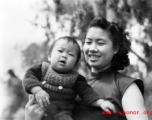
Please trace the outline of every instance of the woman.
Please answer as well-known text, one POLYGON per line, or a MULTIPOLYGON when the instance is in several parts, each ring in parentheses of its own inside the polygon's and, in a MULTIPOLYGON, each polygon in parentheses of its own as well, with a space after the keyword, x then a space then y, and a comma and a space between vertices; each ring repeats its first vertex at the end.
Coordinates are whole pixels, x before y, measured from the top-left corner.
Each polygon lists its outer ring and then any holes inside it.
POLYGON ((120 28, 119 28, 117 24, 112 22, 112 23, 103 18, 94 18, 88 28, 83 48, 84 56, 91 74, 87 76, 88 82, 97 93, 103 98, 112 102, 115 106, 116 110, 116 114, 111 113, 107 114, 99 109, 87 106, 82 102, 78 102, 74 110, 74 116, 75 120, 94 120, 92 119, 99 120, 115 119, 126 120, 124 119, 133 120, 148 120, 148 116, 143 114, 143 111, 145 111, 143 96, 143 89, 144 91, 143 83, 141 80, 129 77, 121 74, 117 70, 122 70, 129 65, 128 53, 130 49, 130 43, 128 35, 120 28))

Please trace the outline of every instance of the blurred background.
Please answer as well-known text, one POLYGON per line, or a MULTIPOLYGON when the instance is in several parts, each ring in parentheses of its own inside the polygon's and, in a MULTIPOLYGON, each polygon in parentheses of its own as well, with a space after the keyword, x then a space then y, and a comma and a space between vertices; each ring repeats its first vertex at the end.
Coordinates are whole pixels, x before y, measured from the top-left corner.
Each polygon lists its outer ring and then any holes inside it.
MULTIPOLYGON (((152 52, 152 0, 12 0, 14 1, 6 0, 0 0, 0 120, 24 120, 24 107, 27 102, 28 98, 26 93, 24 93, 22 86, 22 80, 24 76, 26 70, 33 64, 38 62, 47 61, 47 56, 46 52, 52 42, 59 37, 64 35, 68 35, 72 36, 82 45, 87 27, 89 23, 94 17, 98 16, 102 16, 109 20, 117 23, 127 31, 130 33, 132 40, 132 49, 129 54, 131 66, 126 69, 122 72, 133 77, 140 78, 144 81, 145 87, 145 94, 144 94, 146 109, 150 112, 149 116, 150 120, 152 120, 152 52)), ((87 75, 83 56, 78 70, 82 75, 87 75)))

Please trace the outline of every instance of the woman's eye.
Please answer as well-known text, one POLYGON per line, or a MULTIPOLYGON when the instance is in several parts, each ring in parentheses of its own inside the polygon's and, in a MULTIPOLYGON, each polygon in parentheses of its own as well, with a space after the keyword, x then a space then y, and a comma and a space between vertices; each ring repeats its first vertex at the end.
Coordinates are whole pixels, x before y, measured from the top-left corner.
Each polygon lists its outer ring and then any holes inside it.
POLYGON ((106 43, 99 43, 101 42, 97 43, 100 45, 104 45, 106 43))

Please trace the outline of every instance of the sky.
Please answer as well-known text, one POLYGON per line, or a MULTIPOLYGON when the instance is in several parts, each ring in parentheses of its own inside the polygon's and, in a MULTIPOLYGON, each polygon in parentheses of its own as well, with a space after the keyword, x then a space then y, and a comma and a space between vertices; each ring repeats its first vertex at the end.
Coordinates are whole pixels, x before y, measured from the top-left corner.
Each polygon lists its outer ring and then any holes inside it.
POLYGON ((25 72, 21 66, 21 50, 25 49, 30 43, 35 42, 39 43, 43 41, 41 40, 44 40, 44 35, 41 29, 35 27, 31 25, 29 21, 33 20, 34 18, 35 13, 31 6, 35 5, 35 2, 39 0, 0 0, 0 96, 1 96, 0 103, 0 117, 2 112, 2 111, 5 104, 6 104, 6 100, 7 98, 4 91, 4 86, 1 82, 3 80, 7 79, 7 70, 9 69, 13 69, 17 75, 18 76, 21 78, 23 78, 24 72, 25 72))
MULTIPOLYGON (((31 21, 34 19, 34 15, 35 15, 34 11, 31 7, 35 2, 37 0, 11 0, 13 1, 7 0, 0 0, 0 45, 0 56, 1 54, 0 61, 0 78, 3 77, 7 70, 12 68, 13 69, 14 69, 16 73, 18 73, 22 71, 21 64, 21 57, 20 59, 21 54, 21 50, 25 49, 26 46, 33 42, 41 42, 41 40, 44 40, 44 36, 42 30, 37 28, 30 23, 29 21, 31 21)), ((22 73, 18 76, 22 77, 23 75, 23 73, 22 73)))

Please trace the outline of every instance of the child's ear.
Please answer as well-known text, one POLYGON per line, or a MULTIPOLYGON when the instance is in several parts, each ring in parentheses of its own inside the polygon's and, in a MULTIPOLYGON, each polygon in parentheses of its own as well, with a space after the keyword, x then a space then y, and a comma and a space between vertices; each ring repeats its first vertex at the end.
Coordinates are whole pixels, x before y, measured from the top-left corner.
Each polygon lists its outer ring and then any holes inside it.
POLYGON ((77 71, 78 65, 77 63, 76 63, 73 68, 72 70, 77 71))
POLYGON ((74 66, 74 68, 78 68, 79 64, 79 62, 76 62, 74 66))
POLYGON ((49 53, 48 57, 48 61, 51 62, 51 55, 49 53))

